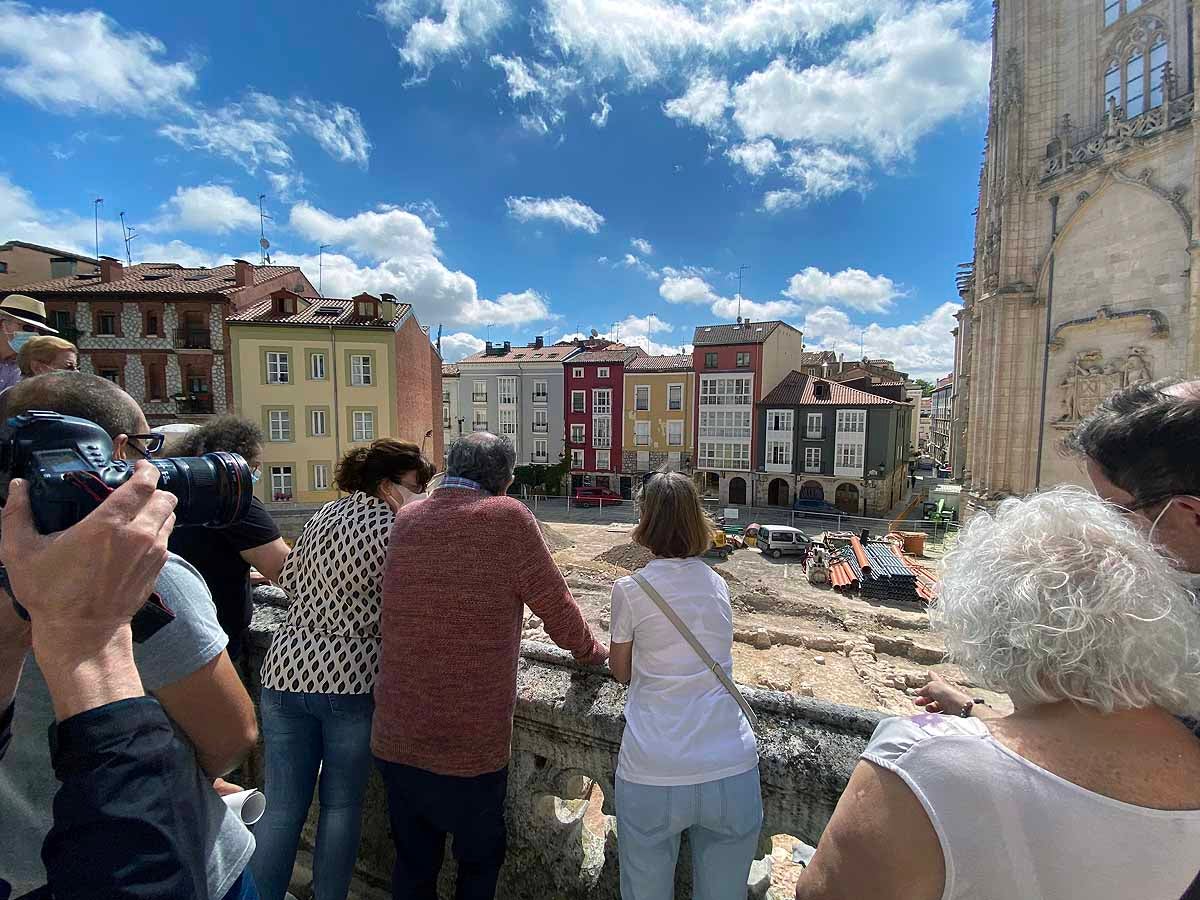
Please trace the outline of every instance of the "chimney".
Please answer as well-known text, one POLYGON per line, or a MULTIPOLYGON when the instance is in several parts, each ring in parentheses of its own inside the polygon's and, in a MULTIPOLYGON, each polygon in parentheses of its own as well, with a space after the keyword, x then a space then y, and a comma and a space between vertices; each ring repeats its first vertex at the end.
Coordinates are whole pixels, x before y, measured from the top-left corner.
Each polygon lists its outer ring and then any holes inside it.
POLYGON ((485 341, 485 356, 489 356, 493 355, 493 344, 489 341, 485 341))
POLYGON ((395 296, 389 293, 381 293, 381 318, 389 323, 395 318, 397 310, 397 304, 395 296))
POLYGON ((539 349, 539 350, 544 348, 544 336, 535 336, 534 349, 539 349))
POLYGON ((100 256, 100 263, 101 283, 109 283, 120 280, 123 276, 123 264, 117 259, 107 256, 100 256))
POLYGON ((234 259, 234 275, 236 287, 246 287, 253 284, 253 275, 254 267, 247 261, 240 259, 234 259))
POLYGON ((511 341, 505 341, 503 345, 503 353, 508 355, 511 351, 511 341))

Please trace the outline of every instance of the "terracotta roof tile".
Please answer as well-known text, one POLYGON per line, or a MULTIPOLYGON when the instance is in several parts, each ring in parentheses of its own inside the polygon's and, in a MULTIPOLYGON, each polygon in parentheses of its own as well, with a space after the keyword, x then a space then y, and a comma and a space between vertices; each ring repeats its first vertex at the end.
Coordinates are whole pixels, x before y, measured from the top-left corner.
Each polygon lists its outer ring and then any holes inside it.
POLYGON ((307 307, 290 316, 281 316, 273 313, 273 300, 268 298, 228 318, 229 324, 258 324, 304 326, 324 326, 376 328, 392 328, 404 319, 412 307, 408 304, 397 304, 396 314, 390 321, 380 318, 362 318, 355 316, 355 300, 323 298, 302 298, 298 301, 302 306, 307 303, 307 307))
POLYGON ((861 406, 867 405, 878 406, 900 405, 895 401, 884 398, 832 381, 793 371, 777 386, 762 399, 761 406, 801 406, 816 405, 861 406), (814 387, 818 384, 829 385, 828 397, 817 398, 814 387))
MULTIPOLYGON (((36 296, 40 294, 90 294, 114 293, 131 294, 233 294, 240 290, 234 283, 234 264, 208 268, 185 268, 175 264, 159 263, 142 263, 125 267, 121 277, 111 282, 101 282, 99 275, 74 275, 21 286, 21 292, 36 296)), ((253 266, 253 284, 258 285, 291 273, 303 276, 298 266, 253 266)))
POLYGON ((486 351, 480 351, 461 360, 459 364, 470 363, 505 364, 564 361, 572 354, 577 352, 579 348, 573 344, 555 344, 537 348, 532 345, 521 347, 513 347, 506 353, 487 355, 486 351))
POLYGON ((696 327, 693 340, 693 346, 744 344, 764 343, 779 327, 797 330, 783 322, 775 320, 756 322, 747 321, 742 324, 722 324, 696 327))
POLYGON ((670 355, 666 356, 643 356, 636 359, 627 365, 627 371, 654 372, 691 371, 693 366, 692 356, 688 355, 670 355))
POLYGON ((629 363, 646 353, 638 347, 628 347, 624 345, 614 345, 604 349, 584 352, 571 358, 571 364, 602 363, 629 363))

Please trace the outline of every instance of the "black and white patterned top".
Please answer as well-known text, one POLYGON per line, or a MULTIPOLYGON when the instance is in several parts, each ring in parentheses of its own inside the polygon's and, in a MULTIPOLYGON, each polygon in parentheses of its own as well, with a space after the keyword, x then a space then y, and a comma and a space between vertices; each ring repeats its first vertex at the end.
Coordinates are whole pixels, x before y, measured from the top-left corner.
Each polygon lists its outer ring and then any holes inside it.
POLYGON ((261 671, 262 686, 280 691, 343 694, 359 694, 372 692, 379 667, 381 594, 388 539, 395 516, 383 500, 358 492, 324 505, 307 524, 280 574, 279 585, 292 600, 284 626, 275 634, 261 671))

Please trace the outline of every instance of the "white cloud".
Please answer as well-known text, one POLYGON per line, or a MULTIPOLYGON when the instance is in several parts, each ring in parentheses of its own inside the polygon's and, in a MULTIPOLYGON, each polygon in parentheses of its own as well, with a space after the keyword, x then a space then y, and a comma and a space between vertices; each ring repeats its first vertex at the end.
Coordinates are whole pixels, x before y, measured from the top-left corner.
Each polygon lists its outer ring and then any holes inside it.
MULTIPOLYGON (((519 56, 509 57, 494 53, 488 60, 490 65, 504 72, 510 98, 514 101, 523 101, 529 108, 529 113, 518 117, 526 129, 544 134, 565 117, 564 103, 566 99, 579 86, 579 78, 573 70, 562 66, 548 66, 536 61, 528 62, 519 56)), ((605 111, 604 122, 598 123, 601 128, 606 123, 607 115, 605 111)))
POLYGON ((195 247, 177 239, 173 239, 165 243, 159 243, 135 241, 132 246, 134 261, 177 263, 185 267, 212 267, 230 264, 232 257, 228 254, 219 254, 195 247))
POLYGON ((785 171, 800 184, 800 192, 808 199, 824 199, 851 190, 867 191, 871 185, 867 177, 867 164, 855 155, 836 151, 826 147, 811 149, 797 147, 790 151, 790 162, 785 171))
POLYGON ((464 53, 473 45, 486 43, 510 16, 511 10, 506 0, 381 0, 375 8, 389 26, 406 32, 401 46, 397 48, 401 58, 415 69, 424 73, 443 58, 464 53))
POLYGON ((791 189, 782 189, 767 192, 764 196, 762 208, 769 213, 774 213, 803 206, 807 202, 804 193, 791 189))
POLYGON ((266 177, 275 196, 285 201, 291 201, 296 195, 305 193, 307 180, 300 170, 291 170, 283 172, 267 172, 266 177))
POLYGON ((698 303, 711 304, 721 299, 707 282, 703 278, 693 275, 670 275, 663 280, 659 288, 659 295, 670 303, 698 303))
POLYGON ((601 95, 598 99, 598 108, 591 116, 592 123, 598 128, 604 128, 607 124, 608 118, 612 108, 606 93, 601 95))
POLYGON ((293 153, 289 141, 294 135, 301 134, 311 137, 333 158, 366 167, 371 147, 357 111, 340 104, 325 105, 309 99, 296 97, 285 103, 270 95, 252 92, 242 101, 229 103, 215 110, 188 108, 189 124, 169 123, 158 129, 161 135, 186 148, 197 149, 230 159, 253 173, 264 165, 286 170, 292 169, 293 153))
POLYGON ((807 267, 803 271, 792 276, 783 294, 796 302, 842 306, 866 312, 885 312, 893 305, 893 301, 903 293, 889 277, 882 275, 871 275, 861 269, 847 268, 833 275, 814 267, 807 267))
POLYGON ((784 319, 794 316, 800 311, 800 307, 792 301, 784 300, 757 301, 743 297, 740 302, 735 298, 720 298, 711 304, 711 311, 720 319, 733 321, 737 315, 756 320, 784 319))
POLYGON ((95 10, 72 13, 34 10, 22 3, 0 3, 0 87, 28 101, 48 109, 71 113, 89 110, 99 110, 118 114, 147 115, 160 108, 176 106, 196 84, 196 62, 167 62, 163 42, 150 35, 124 29, 108 15, 95 10))
POLYGON ((163 214, 158 221, 144 227, 159 231, 170 229, 218 234, 223 234, 239 229, 256 228, 259 224, 259 210, 255 204, 236 194, 226 185, 208 184, 191 187, 179 187, 165 205, 163 214))
POLYGON ((634 249, 643 256, 650 256, 654 254, 654 248, 650 241, 643 238, 634 237, 630 242, 634 249))
POLYGON ((625 268, 632 269, 639 272, 652 280, 656 280, 661 276, 661 272, 653 266, 634 254, 626 253, 619 265, 625 268))
POLYGON ((990 62, 989 42, 968 38, 961 29, 971 10, 967 0, 929 1, 903 12, 890 11, 881 17, 869 32, 845 45, 834 62, 796 70, 781 58, 749 76, 732 90, 733 119, 749 141, 767 137, 816 145, 850 146, 866 149, 883 161, 910 154, 919 139, 948 118, 958 115, 986 97, 990 62))
POLYGON ((900 370, 912 376, 935 380, 952 370, 954 359, 954 341, 950 331, 958 325, 954 315, 961 307, 958 303, 946 302, 915 322, 892 326, 883 326, 877 323, 861 325, 852 322, 844 311, 825 306, 809 312, 802 326, 807 347, 812 350, 825 349, 843 352, 849 358, 858 358, 861 340, 867 357, 892 359, 900 370))
MULTIPOLYGON (((71 211, 54 211, 41 209, 26 189, 14 183, 7 174, 0 172, 0 222, 6 230, 3 239, 18 239, 91 256, 95 252, 94 237, 94 221, 91 215, 83 217, 71 211)), ((119 224, 108 219, 102 211, 100 223, 101 253, 118 254, 118 243, 122 238, 119 224)))
POLYGON ((458 332, 451 334, 443 334, 441 341, 441 350, 443 361, 447 363, 453 363, 484 349, 485 341, 468 332, 458 332))
POLYGON ((686 91, 682 96, 667 101, 663 109, 668 117, 682 120, 698 126, 717 131, 722 127, 726 111, 731 104, 729 84, 726 80, 707 73, 702 73, 692 78, 686 91))
POLYGON ((759 177, 778 164, 780 157, 775 144, 771 139, 764 139, 751 143, 743 143, 730 148, 726 152, 726 156, 741 166, 752 176, 759 177))
MULTIPOLYGON (((691 344, 666 344, 654 337, 674 332, 674 327, 653 314, 642 317, 631 314, 624 319, 603 329, 596 329, 599 336, 614 341, 619 341, 629 346, 637 346, 652 355, 672 355, 691 352, 691 344)), ((580 332, 561 335, 559 341, 584 338, 591 336, 580 332)))
MULTIPOLYGON (((347 217, 340 217, 304 202, 292 207, 289 222, 292 230, 314 244, 327 243, 334 245, 324 255, 324 293, 329 296, 352 296, 364 290, 377 294, 386 291, 415 306, 422 324, 450 323, 463 325, 514 324, 555 319, 545 298, 531 290, 502 294, 494 300, 481 298, 474 278, 462 271, 449 269, 442 261, 435 230, 417 213, 394 206, 383 206, 347 217)), ((278 263, 300 265, 313 281, 318 271, 318 255, 273 254, 278 263)))
POLYGON ((565 227, 585 231, 592 234, 596 234, 605 221, 604 216, 585 204, 569 196, 555 198, 515 197, 511 196, 505 199, 509 214, 519 221, 543 220, 557 222, 565 227))

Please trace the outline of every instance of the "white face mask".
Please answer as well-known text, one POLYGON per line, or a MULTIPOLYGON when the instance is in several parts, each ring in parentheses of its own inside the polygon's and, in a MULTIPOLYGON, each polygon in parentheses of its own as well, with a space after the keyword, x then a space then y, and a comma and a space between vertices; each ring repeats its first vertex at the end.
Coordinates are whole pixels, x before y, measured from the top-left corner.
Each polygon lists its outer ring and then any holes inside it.
POLYGON ((418 494, 412 491, 403 485, 399 485, 398 488, 402 502, 402 506, 406 506, 413 503, 421 502, 427 499, 427 494, 418 494))
POLYGON ((1154 533, 1160 521, 1177 499, 1185 498, 1194 500, 1200 503, 1200 498, 1193 495, 1177 495, 1170 498, 1152 522, 1149 532, 1148 538, 1153 544, 1154 538, 1154 533))

